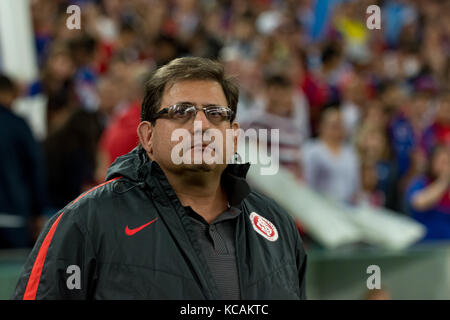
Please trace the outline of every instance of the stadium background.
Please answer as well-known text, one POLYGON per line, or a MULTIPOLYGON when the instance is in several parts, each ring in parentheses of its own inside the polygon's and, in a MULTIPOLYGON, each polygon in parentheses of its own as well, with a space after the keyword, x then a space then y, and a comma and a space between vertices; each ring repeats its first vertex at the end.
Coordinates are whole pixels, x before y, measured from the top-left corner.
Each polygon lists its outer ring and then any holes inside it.
MULTIPOLYGON (((295 217, 309 254, 307 292, 310 299, 450 299, 450 231, 434 239, 427 239, 428 227, 412 207, 412 190, 427 188, 418 184, 435 158, 435 146, 441 147, 439 167, 428 183, 448 173, 450 130, 449 80, 450 76, 450 1, 428 0, 166 0, 79 0, 1 0, 0 5, 0 73, 12 78, 17 88, 13 111, 26 120, 32 131, 29 143, 35 145, 22 169, 34 177, 32 182, 20 175, 12 178, 30 192, 25 194, 7 185, 2 177, 0 189, 18 202, 29 203, 30 210, 24 212, 0 203, 0 293, 2 299, 9 298, 29 249, 44 221, 84 191, 103 181, 106 169, 116 157, 129 151, 137 144, 136 127, 139 120, 143 83, 151 71, 177 57, 195 55, 221 60, 229 73, 238 79, 241 91, 237 119, 244 128, 280 129, 280 158, 282 169, 280 175, 260 177, 252 172, 249 178, 254 187, 272 196, 295 217), (367 268, 371 265, 380 266, 382 290, 367 290, 367 268), (381 29, 368 30, 366 7, 375 4, 381 8, 381 29), (81 9, 81 29, 69 29, 67 8, 74 3, 81 9), (334 169, 343 173, 332 177, 315 170, 318 162, 336 164, 334 169), (336 158, 318 147, 331 144, 344 152, 336 158)), ((431 209, 450 214, 449 188, 431 209)), ((8 172, 8 158, 1 148, 2 172, 8 172)), ((450 229, 450 220, 445 217, 440 221, 450 229)))

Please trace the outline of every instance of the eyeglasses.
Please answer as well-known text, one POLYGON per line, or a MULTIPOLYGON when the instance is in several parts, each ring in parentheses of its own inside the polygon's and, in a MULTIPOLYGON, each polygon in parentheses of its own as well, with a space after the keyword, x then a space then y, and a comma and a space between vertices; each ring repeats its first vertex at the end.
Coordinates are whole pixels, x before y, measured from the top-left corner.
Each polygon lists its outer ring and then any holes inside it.
POLYGON ((198 111, 201 110, 204 112, 208 120, 213 124, 217 125, 223 122, 227 121, 231 121, 234 113, 229 107, 223 106, 219 106, 213 105, 198 109, 194 104, 186 103, 179 103, 163 109, 156 113, 152 117, 152 122, 156 121, 159 118, 166 114, 168 118, 183 123, 185 123, 190 120, 195 119, 198 111))

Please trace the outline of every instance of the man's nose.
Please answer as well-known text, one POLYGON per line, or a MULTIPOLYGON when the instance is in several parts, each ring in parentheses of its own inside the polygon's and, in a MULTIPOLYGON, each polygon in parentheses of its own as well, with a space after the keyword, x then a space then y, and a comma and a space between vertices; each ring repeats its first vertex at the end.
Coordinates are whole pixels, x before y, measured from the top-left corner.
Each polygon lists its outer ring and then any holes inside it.
POLYGON ((204 111, 202 110, 198 110, 196 115, 194 119, 194 122, 201 123, 201 127, 203 132, 210 128, 211 126, 211 124, 208 119, 204 111))

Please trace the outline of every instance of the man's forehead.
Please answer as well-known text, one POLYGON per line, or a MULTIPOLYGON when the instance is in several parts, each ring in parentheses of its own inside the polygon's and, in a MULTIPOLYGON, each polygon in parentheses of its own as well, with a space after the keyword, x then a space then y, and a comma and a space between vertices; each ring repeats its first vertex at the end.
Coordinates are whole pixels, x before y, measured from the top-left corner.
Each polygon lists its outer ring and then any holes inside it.
POLYGON ((222 104, 226 104, 226 98, 221 85, 217 82, 212 80, 182 80, 166 85, 162 99, 162 105, 186 102, 191 102, 199 105, 222 104))

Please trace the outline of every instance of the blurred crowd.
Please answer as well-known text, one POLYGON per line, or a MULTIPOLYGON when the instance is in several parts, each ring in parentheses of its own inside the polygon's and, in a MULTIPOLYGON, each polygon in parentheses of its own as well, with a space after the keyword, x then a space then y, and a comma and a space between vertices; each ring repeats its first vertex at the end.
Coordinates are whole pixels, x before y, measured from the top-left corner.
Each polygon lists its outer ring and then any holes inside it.
MULTIPOLYGON (((229 73, 237 78, 240 86, 240 98, 237 119, 243 128, 280 129, 280 163, 300 180, 318 192, 348 204, 368 204, 411 216, 428 227, 426 239, 450 239, 450 22, 450 2, 437 0, 153 0, 78 0, 32 0, 32 22, 40 76, 34 83, 12 85, 5 79, 0 79, 0 121, 13 125, 12 115, 5 116, 12 100, 4 97, 11 93, 16 97, 46 96, 47 134, 43 142, 27 142, 30 146, 22 155, 25 160, 6 155, 5 150, 15 150, 12 146, 3 148, 0 160, 0 213, 21 214, 33 222, 33 230, 39 230, 42 215, 49 216, 62 208, 85 190, 103 181, 108 167, 117 157, 128 152, 137 145, 136 127, 140 120, 140 104, 145 80, 152 71, 179 56, 199 56, 222 60, 229 73), (81 7, 81 30, 71 30, 66 27, 67 8, 72 3, 81 7), (366 8, 374 4, 381 8, 381 29, 368 30, 366 8), (17 180, 29 185, 30 191, 20 193, 17 180), (23 175, 25 169, 42 173, 23 175)), ((31 245, 35 233, 25 242, 24 237, 0 231, 0 247, 31 245)), ((6 147, 6 139, 13 141, 15 129, 9 129, 0 141, 6 147)), ((18 131, 24 124, 17 120, 18 131)), ((33 140, 29 133, 22 139, 33 140)))

